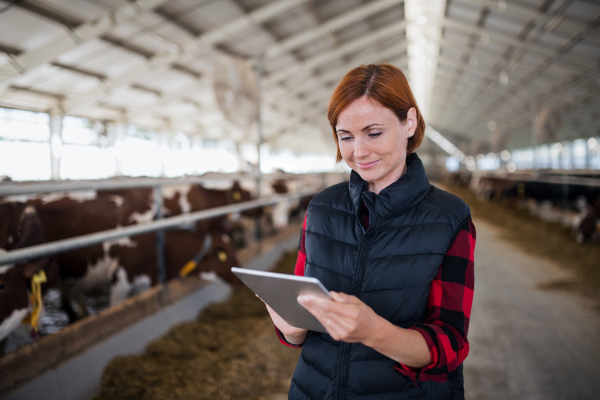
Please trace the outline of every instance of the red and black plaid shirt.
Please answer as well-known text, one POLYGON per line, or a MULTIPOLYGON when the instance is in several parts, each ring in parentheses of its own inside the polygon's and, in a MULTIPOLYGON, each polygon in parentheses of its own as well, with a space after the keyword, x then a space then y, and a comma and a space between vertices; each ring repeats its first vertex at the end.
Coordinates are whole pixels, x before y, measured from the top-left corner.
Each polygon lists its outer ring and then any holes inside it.
MULTIPOLYGON (((467 336, 473 298, 474 284, 474 253, 476 238, 476 232, 474 226, 470 219, 464 221, 459 228, 459 232, 444 258, 437 274, 432 283, 427 306, 426 317, 423 323, 409 328, 420 332, 425 339, 430 352, 431 360, 430 364, 420 369, 409 367, 398 363, 394 368, 399 372, 414 380, 443 382, 448 380, 448 375, 455 371, 468 355, 469 347, 467 336)), ((297 262, 295 268, 295 275, 303 276, 306 261, 305 238, 306 220, 305 216, 301 237, 297 262)), ((361 222, 366 229, 369 225, 368 210, 363 206, 361 217, 361 222)), ((279 338, 282 343, 292 347, 301 347, 288 343, 281 333, 276 329, 279 338)))

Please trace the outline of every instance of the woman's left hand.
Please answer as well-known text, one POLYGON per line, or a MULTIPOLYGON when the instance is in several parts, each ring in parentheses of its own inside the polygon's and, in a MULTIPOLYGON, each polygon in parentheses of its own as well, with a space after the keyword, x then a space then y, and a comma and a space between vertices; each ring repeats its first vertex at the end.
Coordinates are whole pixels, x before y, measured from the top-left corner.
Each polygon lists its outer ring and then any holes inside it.
POLYGON ((351 295, 331 291, 332 300, 326 299, 311 295, 302 295, 298 297, 298 302, 316 317, 326 329, 329 334, 336 340, 350 343, 357 342, 365 343, 377 330, 377 326, 381 322, 381 318, 368 306, 356 297, 351 295))

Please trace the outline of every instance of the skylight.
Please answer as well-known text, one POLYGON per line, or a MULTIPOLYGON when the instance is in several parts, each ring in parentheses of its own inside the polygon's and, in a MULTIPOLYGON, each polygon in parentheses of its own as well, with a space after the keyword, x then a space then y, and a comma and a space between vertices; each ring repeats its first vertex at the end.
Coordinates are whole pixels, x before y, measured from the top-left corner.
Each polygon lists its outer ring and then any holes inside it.
POLYGON ((407 36, 408 44, 407 48, 408 56, 409 82, 420 109, 425 118, 429 116, 439 52, 442 22, 444 15, 446 0, 405 0, 405 12, 407 23, 407 36))

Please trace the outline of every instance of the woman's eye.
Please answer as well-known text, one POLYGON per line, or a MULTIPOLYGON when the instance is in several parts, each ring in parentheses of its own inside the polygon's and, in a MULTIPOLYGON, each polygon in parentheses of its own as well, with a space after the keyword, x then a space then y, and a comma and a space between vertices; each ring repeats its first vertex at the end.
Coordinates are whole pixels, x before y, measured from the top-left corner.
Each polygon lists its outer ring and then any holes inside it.
POLYGON ((371 137, 377 137, 381 135, 383 133, 381 132, 375 132, 377 133, 372 133, 368 135, 371 137))
POLYGON ((352 137, 350 136, 345 136, 341 137, 342 142, 343 141, 346 141, 352 139, 352 137))

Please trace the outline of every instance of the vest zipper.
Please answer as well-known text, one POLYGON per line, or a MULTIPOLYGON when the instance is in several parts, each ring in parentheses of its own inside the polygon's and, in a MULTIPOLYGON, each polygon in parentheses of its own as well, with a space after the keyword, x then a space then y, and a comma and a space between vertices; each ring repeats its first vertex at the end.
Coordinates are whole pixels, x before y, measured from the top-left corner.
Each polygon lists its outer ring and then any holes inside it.
MULTIPOLYGON (((357 267, 352 279, 352 294, 360 299, 360 290, 364 276, 364 271, 366 262, 369 240, 374 230, 373 224, 369 220, 369 227, 365 230, 359 220, 358 222, 363 229, 364 235, 359 244, 357 259, 357 267)), ((337 394, 336 398, 339 400, 345 400, 347 397, 347 392, 349 365, 349 353, 352 345, 349 343, 342 342, 340 348, 340 355, 338 359, 337 389, 337 394)), ((369 215, 372 216, 372 210, 369 209, 369 215)), ((356 217, 360 219, 360 215, 356 217)), ((375 218, 371 219, 375 222, 375 218)))

